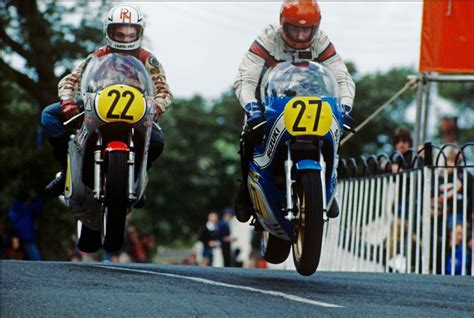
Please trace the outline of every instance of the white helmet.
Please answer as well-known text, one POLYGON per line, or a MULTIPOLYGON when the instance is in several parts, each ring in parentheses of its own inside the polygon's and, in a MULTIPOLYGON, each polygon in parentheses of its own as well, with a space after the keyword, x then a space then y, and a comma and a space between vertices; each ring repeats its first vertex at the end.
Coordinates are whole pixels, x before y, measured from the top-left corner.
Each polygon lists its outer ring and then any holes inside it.
POLYGON ((107 41, 107 45, 118 50, 133 50, 138 49, 141 45, 145 23, 141 12, 135 7, 127 5, 118 5, 109 10, 104 20, 104 30, 107 41), (132 39, 127 39, 117 38, 115 31, 118 26, 131 26, 137 31, 136 36, 132 39))

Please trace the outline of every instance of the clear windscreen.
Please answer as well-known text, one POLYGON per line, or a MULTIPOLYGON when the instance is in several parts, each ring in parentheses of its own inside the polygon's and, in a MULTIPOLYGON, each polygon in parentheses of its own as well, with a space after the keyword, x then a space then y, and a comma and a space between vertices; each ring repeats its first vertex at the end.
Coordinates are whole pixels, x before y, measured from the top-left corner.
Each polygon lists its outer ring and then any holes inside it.
POLYGON ((94 93, 99 92, 109 86, 118 84, 131 86, 137 88, 146 96, 153 96, 153 87, 151 79, 145 67, 139 60, 132 56, 112 53, 101 57, 93 57, 88 63, 82 77, 81 84, 82 93, 94 93))
POLYGON ((265 88, 265 100, 270 100, 276 97, 280 98, 284 97, 307 96, 316 96, 321 98, 328 97, 338 97, 338 86, 336 81, 330 70, 322 65, 315 62, 301 62, 299 63, 291 62, 278 63, 274 68, 269 71, 265 88))

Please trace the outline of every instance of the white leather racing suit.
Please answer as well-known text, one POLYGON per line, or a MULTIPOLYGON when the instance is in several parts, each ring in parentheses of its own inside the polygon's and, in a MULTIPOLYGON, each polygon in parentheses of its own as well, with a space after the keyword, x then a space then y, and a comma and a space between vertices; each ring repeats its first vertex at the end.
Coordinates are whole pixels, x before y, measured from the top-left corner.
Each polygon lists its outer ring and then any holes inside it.
MULTIPOLYGON (((244 106, 252 102, 258 102, 260 98, 261 83, 265 83, 267 70, 280 62, 296 60, 311 60, 322 64, 330 69, 335 77, 338 84, 339 92, 340 104, 347 105, 352 107, 355 93, 355 85, 341 57, 336 51, 334 46, 326 35, 320 28, 316 33, 311 47, 305 50, 298 50, 290 48, 283 40, 280 34, 281 30, 277 25, 269 25, 259 37, 252 43, 250 48, 246 53, 240 65, 237 77, 234 84, 235 93, 241 105, 244 106)), ((323 147, 323 154, 329 164, 333 162, 334 164, 327 167, 329 172, 327 180, 332 188, 335 189, 337 180, 338 151, 339 143, 343 131, 336 122, 333 122, 330 132, 333 140, 330 147, 323 147), (325 155, 330 155, 334 160, 328 160, 325 155)), ((331 203, 333 198, 329 198, 328 203, 328 207, 331 203)))
POLYGON ((287 46, 280 35, 280 28, 275 25, 269 25, 264 31, 252 44, 250 48, 246 53, 240 65, 237 77, 234 84, 235 93, 241 105, 244 106, 251 102, 256 102, 258 98, 258 94, 257 89, 266 71, 271 67, 280 62, 289 61, 296 59, 312 60, 321 63, 331 70, 337 81, 339 88, 340 103, 347 105, 352 106, 355 93, 355 85, 349 73, 345 64, 326 34, 320 28, 316 33, 312 46, 305 50, 296 50, 287 46))
MULTIPOLYGON (((153 83, 154 103, 160 108, 162 112, 166 111, 171 105, 173 97, 169 87, 166 81, 166 77, 162 66, 153 54, 142 48, 140 48, 130 54, 138 58, 143 63, 151 78, 153 83)), ((74 100, 79 96, 80 90, 80 80, 87 64, 92 57, 100 57, 113 52, 113 50, 108 46, 104 46, 91 54, 77 67, 69 74, 62 78, 58 85, 58 95, 61 101, 64 100, 74 100)))

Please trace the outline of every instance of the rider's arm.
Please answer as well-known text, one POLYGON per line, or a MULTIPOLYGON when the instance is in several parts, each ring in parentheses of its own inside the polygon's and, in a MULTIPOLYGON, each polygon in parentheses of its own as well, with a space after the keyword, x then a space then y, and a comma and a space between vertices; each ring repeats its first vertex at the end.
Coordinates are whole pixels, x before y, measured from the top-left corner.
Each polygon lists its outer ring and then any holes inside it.
POLYGON ((62 78, 58 85, 58 94, 60 101, 71 100, 75 100, 78 94, 80 87, 80 80, 85 67, 90 59, 91 55, 87 58, 69 74, 62 78))
POLYGON ((163 112, 171 106, 173 100, 173 96, 171 91, 168 85, 166 80, 166 76, 162 65, 152 54, 146 59, 145 66, 149 73, 152 79, 154 88, 154 100, 156 105, 160 108, 161 112, 163 112))
POLYGON ((243 106, 253 102, 257 102, 256 95, 256 90, 263 72, 270 66, 274 66, 277 62, 275 58, 271 54, 272 39, 275 33, 274 27, 270 25, 265 30, 251 45, 249 49, 244 56, 239 67, 238 73, 234 83, 235 93, 241 104, 243 106))
POLYGON ((332 71, 336 78, 339 89, 339 95, 341 99, 341 104, 352 106, 355 94, 355 85, 351 76, 345 64, 326 34, 321 30, 319 30, 317 48, 318 46, 318 56, 317 61, 328 67, 332 71))

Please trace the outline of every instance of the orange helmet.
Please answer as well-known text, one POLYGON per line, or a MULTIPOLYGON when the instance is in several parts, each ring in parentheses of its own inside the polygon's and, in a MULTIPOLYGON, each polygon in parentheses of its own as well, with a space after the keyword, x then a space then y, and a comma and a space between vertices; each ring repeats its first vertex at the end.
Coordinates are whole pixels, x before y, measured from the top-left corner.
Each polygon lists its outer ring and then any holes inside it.
POLYGON ((315 0, 284 0, 280 12, 280 18, 281 36, 286 44, 295 49, 305 49, 311 46, 314 35, 319 26, 321 18, 321 14, 319 6, 315 0))

